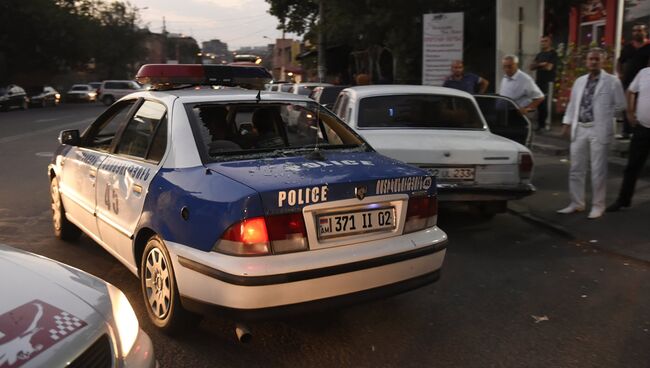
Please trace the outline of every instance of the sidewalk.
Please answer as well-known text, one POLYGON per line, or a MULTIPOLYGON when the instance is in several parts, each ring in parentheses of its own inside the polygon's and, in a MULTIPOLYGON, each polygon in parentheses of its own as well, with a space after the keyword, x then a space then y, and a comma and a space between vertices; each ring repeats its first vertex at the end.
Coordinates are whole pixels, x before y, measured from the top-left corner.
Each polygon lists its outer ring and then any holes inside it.
MULTIPOLYGON (((631 207, 614 213, 605 213, 601 218, 593 220, 587 219, 590 201, 590 186, 587 187, 587 211, 569 215, 558 215, 555 211, 569 204, 568 187, 568 174, 569 166, 568 153, 569 141, 559 136, 559 131, 557 127, 551 131, 538 134, 533 141, 533 148, 535 163, 533 182, 537 188, 537 193, 524 199, 509 202, 509 210, 514 213, 560 234, 575 242, 577 246, 587 246, 644 263, 650 264, 650 164, 642 174, 638 182, 631 207)), ((615 156, 627 148, 628 141, 618 141, 611 152, 607 188, 607 205, 615 200, 622 181, 622 175, 627 159, 615 156)))

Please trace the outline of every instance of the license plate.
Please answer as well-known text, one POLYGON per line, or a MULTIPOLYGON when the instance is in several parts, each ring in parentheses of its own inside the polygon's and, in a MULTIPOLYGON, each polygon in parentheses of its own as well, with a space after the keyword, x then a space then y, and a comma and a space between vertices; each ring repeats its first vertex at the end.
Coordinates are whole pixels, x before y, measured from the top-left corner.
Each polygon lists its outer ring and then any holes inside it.
POLYGON ((318 228, 318 235, 319 239, 324 239, 372 232, 385 231, 390 231, 396 228, 396 224, 395 211, 394 207, 384 207, 386 208, 353 212, 319 216, 317 220, 318 228))
POLYGON ((428 168, 429 172, 434 176, 435 176, 439 179, 446 180, 474 180, 475 176, 475 168, 428 168))

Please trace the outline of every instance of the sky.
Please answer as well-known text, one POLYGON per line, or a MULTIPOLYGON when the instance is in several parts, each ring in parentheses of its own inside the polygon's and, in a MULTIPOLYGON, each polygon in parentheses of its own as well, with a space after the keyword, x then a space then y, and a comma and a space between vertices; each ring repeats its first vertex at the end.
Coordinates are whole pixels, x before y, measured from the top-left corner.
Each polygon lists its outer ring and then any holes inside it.
MULTIPOLYGON (((199 43, 213 39, 219 39, 223 42, 227 43, 230 50, 235 50, 241 47, 250 46, 262 46, 271 43, 275 43, 275 38, 282 38, 282 32, 276 29, 278 22, 277 18, 268 13, 270 6, 265 0, 127 0, 131 4, 140 9, 141 26, 147 25, 152 32, 161 32, 164 16, 168 32, 177 33, 194 37, 199 43)), ((290 38, 299 38, 294 34, 287 33, 285 37, 290 38)))

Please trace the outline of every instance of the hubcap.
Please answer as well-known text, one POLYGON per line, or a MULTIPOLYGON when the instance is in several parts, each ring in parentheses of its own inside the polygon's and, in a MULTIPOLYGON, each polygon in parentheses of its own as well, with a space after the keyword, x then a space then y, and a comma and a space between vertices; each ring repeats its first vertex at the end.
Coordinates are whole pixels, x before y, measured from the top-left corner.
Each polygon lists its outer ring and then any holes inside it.
POLYGON ((145 291, 148 303, 151 310, 156 317, 160 319, 164 319, 168 313, 171 302, 171 288, 167 263, 160 249, 154 248, 147 254, 145 269, 145 273, 144 277, 145 287, 145 291))

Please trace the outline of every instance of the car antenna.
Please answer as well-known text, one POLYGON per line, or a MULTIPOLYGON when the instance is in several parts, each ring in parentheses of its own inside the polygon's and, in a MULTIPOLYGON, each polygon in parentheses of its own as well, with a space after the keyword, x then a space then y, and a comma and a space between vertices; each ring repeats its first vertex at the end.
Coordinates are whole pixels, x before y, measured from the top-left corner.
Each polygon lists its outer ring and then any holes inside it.
POLYGON ((261 90, 258 90, 258 95, 257 93, 256 100, 258 104, 261 100, 261 90))

